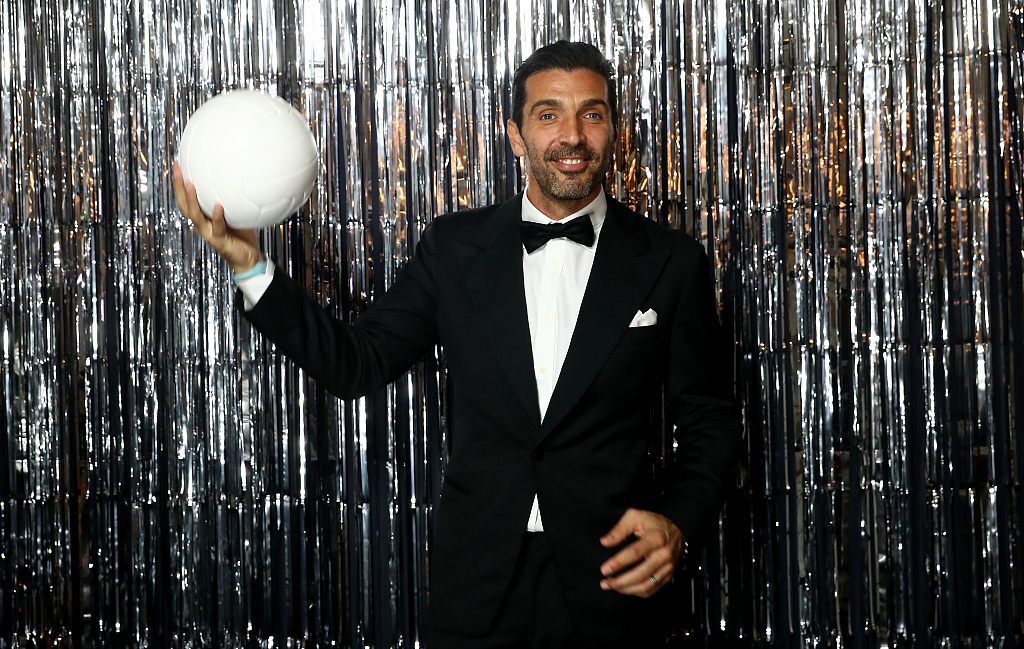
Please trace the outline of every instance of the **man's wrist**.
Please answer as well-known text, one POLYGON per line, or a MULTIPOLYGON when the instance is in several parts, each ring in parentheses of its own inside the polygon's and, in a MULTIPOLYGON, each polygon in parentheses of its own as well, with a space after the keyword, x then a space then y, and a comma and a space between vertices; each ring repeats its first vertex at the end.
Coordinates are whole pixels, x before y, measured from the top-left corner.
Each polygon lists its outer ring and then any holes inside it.
POLYGON ((253 265, 249 270, 239 273, 234 273, 233 278, 235 282, 243 280, 266 273, 268 264, 266 260, 262 260, 253 265))
POLYGON ((262 263, 265 270, 266 264, 266 258, 261 251, 250 249, 246 261, 240 264, 229 264, 236 279, 241 275, 252 276, 259 273, 252 273, 253 268, 262 263))

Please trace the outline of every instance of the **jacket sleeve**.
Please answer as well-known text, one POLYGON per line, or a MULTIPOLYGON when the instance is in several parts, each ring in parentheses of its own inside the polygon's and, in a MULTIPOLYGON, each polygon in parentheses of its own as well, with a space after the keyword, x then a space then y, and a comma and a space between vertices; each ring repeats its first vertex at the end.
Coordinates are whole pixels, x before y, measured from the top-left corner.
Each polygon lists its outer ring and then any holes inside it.
POLYGON ((720 324, 711 284, 707 256, 697 243, 691 241, 698 250, 687 258, 686 278, 671 331, 669 364, 665 388, 668 422, 672 429, 675 452, 669 463, 669 480, 660 510, 680 528, 692 546, 700 545, 704 536, 713 526, 731 484, 742 444, 742 428, 733 397, 732 366, 732 349, 720 324))
POLYGON ((329 314, 309 298, 303 288, 282 272, 276 272, 271 284, 253 309, 243 313, 253 326, 276 345, 278 349, 311 375, 323 387, 340 398, 355 398, 373 391, 398 378, 423 356, 437 341, 437 300, 435 227, 427 226, 413 257, 399 273, 393 285, 350 325, 329 314))

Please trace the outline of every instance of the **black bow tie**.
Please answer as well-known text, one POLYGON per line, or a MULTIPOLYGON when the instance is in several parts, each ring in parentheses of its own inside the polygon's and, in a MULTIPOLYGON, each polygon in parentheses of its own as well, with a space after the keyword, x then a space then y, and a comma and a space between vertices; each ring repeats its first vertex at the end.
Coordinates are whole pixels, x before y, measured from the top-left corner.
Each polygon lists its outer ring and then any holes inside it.
POLYGON ((559 238, 565 238, 588 247, 593 244, 595 237, 593 226, 589 215, 583 215, 565 223, 543 224, 534 222, 522 221, 520 225, 520 232, 523 244, 528 254, 534 252, 552 239, 559 238))

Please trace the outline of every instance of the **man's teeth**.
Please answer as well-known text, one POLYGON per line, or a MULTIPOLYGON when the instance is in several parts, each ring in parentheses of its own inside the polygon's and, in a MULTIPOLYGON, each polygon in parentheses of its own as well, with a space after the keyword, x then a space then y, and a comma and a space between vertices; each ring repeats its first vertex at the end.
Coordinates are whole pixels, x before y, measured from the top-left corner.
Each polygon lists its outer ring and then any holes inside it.
POLYGON ((583 162, 583 159, 579 158, 574 158, 570 159, 563 159, 560 161, 564 164, 574 165, 575 164, 579 164, 583 162))

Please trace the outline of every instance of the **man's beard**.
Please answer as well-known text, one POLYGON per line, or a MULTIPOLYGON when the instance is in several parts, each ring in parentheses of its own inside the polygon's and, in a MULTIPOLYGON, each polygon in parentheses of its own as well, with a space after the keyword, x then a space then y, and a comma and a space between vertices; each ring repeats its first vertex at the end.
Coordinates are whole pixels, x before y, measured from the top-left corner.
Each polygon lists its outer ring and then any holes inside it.
POLYGON ((573 147, 563 146, 542 155, 531 147, 527 148, 528 158, 532 174, 543 192, 558 200, 571 201, 583 199, 589 195, 596 185, 602 182, 610 165, 610 142, 605 150, 599 154, 585 145, 573 147), (579 172, 566 173, 549 166, 550 161, 566 158, 580 158, 586 160, 597 159, 598 164, 587 168, 579 172))

